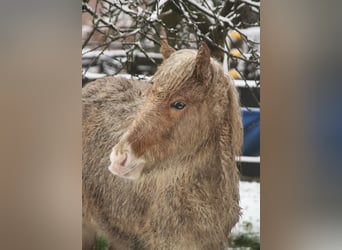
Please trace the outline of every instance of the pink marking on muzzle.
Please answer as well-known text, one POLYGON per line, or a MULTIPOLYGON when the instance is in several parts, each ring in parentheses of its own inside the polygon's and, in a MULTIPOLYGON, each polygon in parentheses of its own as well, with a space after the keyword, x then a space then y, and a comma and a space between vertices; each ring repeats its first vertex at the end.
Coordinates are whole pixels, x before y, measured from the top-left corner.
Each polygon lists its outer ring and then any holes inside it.
POLYGON ((127 153, 125 153, 119 156, 118 157, 117 161, 118 165, 124 167, 128 157, 127 153))
POLYGON ((117 155, 113 148, 113 150, 110 156, 111 163, 109 167, 109 169, 112 173, 116 175, 120 175, 121 169, 124 169, 127 161, 128 155, 126 152, 122 154, 117 155))
POLYGON ((114 147, 110 155, 111 164, 108 168, 111 173, 122 178, 133 179, 137 179, 140 175, 142 169, 141 165, 142 166, 144 161, 140 159, 137 159, 131 151, 131 147, 127 145, 127 149, 122 153, 117 153, 116 147, 114 147))

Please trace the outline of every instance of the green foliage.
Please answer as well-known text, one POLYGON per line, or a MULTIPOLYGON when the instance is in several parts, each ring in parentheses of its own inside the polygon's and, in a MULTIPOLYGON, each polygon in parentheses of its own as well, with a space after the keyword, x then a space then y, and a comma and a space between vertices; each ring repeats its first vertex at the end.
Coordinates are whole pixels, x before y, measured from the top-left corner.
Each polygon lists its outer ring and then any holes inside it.
POLYGON ((256 250, 260 250, 260 240, 257 236, 249 234, 239 234, 230 237, 230 243, 229 247, 231 248, 235 248, 243 250, 244 249, 256 250))
MULTIPOLYGON (((247 234, 242 234, 234 235, 230 237, 230 243, 229 247, 234 249, 247 250, 260 250, 260 241, 258 237, 254 235, 246 233, 247 234)), ((107 240, 103 237, 98 237, 95 246, 94 250, 108 250, 109 248, 107 240)), ((246 227, 250 226, 246 224, 246 227)))
POLYGON ((95 250, 107 250, 108 248, 108 244, 107 240, 103 237, 102 238, 101 236, 97 238, 95 245, 95 250))

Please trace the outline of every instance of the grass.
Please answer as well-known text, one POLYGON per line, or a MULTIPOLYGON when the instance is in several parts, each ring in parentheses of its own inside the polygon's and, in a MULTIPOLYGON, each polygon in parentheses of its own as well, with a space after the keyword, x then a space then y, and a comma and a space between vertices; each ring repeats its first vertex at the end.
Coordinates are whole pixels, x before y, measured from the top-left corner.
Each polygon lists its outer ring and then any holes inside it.
MULTIPOLYGON (((258 237, 247 233, 248 234, 241 234, 235 235, 230 237, 230 243, 229 247, 230 249, 234 249, 245 250, 245 249, 252 250, 260 250, 260 241, 258 237)), ((95 249, 96 250, 108 250, 108 244, 105 238, 101 237, 99 237, 96 242, 95 249)))
POLYGON ((95 250, 107 250, 108 248, 108 243, 106 239, 103 237, 101 236, 97 238, 95 245, 95 250))
POLYGON ((230 243, 229 247, 233 249, 239 249, 244 250, 242 249, 256 250, 260 250, 260 240, 257 236, 249 234, 239 234, 230 237, 230 243))

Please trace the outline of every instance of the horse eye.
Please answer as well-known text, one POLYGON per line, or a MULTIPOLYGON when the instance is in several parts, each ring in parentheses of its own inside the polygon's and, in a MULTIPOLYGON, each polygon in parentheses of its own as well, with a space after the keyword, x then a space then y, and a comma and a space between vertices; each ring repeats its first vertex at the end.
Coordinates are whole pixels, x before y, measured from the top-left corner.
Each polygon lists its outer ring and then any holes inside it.
POLYGON ((186 105, 182 102, 181 101, 177 101, 173 103, 172 102, 171 107, 175 108, 179 110, 183 109, 186 105))

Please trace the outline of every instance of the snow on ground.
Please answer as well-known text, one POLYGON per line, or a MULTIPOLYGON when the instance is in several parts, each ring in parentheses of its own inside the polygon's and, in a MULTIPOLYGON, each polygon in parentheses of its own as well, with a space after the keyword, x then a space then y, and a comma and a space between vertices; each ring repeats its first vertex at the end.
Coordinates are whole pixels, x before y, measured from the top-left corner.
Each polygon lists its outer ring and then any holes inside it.
POLYGON ((260 237, 260 183, 256 182, 250 182, 240 181, 240 205, 242 209, 242 215, 237 225, 232 229, 232 235, 244 234, 246 233, 254 235, 260 237))

